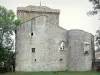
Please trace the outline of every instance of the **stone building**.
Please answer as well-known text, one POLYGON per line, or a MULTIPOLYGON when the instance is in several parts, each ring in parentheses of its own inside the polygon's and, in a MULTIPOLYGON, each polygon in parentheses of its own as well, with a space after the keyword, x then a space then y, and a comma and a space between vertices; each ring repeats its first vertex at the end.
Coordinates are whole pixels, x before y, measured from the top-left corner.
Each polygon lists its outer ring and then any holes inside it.
POLYGON ((67 30, 60 27, 59 24, 59 17, 60 11, 55 9, 47 8, 49 7, 39 6, 30 6, 26 7, 18 7, 17 11, 18 17, 20 17, 22 20, 23 21, 21 25, 19 26, 18 27, 16 31, 16 48, 15 46, 16 52, 16 71, 28 71, 26 72, 33 71, 64 71, 68 70, 71 71, 88 71, 92 69, 92 65, 94 58, 94 44, 93 39, 94 39, 93 35, 89 33, 82 30, 75 29, 71 30, 67 30), (32 16, 29 16, 30 15, 32 16))
POLYGON ((24 22, 31 19, 31 18, 36 17, 42 15, 46 15, 47 17, 47 21, 48 21, 53 24, 56 25, 60 24, 59 23, 59 18, 60 10, 54 9, 48 8, 50 7, 42 6, 35 6, 29 5, 31 6, 22 7, 18 7, 17 9, 17 13, 18 17, 22 19, 22 22, 24 22))

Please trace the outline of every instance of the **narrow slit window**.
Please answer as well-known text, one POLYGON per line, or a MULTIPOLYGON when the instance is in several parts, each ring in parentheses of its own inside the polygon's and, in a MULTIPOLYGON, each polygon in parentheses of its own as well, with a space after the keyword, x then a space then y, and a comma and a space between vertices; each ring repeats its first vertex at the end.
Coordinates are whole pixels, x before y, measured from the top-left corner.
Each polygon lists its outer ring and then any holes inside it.
POLYGON ((32 53, 35 53, 35 48, 32 48, 32 53))
POLYGON ((32 31, 31 36, 33 36, 33 32, 32 31))
POLYGON ((60 50, 63 51, 65 47, 65 42, 61 42, 60 45, 60 50))
POLYGON ((35 60, 36 62, 36 59, 35 60))

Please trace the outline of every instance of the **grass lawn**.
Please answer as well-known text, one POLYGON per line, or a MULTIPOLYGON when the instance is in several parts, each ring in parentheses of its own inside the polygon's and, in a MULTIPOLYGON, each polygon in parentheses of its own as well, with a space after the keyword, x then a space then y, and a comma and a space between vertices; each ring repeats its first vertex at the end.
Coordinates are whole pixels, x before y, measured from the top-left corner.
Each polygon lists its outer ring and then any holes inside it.
POLYGON ((17 73, 10 73, 0 74, 1 75, 100 75, 100 72, 21 72, 17 73))

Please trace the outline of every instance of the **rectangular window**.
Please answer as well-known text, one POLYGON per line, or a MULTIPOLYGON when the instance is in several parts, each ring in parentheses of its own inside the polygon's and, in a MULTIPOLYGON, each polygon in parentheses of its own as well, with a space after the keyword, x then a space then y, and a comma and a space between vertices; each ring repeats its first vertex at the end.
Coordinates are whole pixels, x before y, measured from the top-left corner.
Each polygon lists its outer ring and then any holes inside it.
POLYGON ((32 48, 32 53, 35 53, 35 48, 32 48))
POLYGON ((60 59, 61 62, 63 59, 60 59))
POLYGON ((84 42, 84 54, 87 55, 89 54, 90 49, 89 42, 84 42))

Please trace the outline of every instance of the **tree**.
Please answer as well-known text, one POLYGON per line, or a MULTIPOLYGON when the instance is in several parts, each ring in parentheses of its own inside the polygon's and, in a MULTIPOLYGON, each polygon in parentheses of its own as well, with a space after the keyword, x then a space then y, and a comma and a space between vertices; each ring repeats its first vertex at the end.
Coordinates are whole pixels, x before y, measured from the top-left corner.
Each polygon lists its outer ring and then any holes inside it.
POLYGON ((92 15, 98 14, 98 13, 100 9, 100 0, 89 0, 93 5, 93 11, 89 11, 89 14, 92 15))
POLYGON ((5 72, 10 70, 11 66, 12 64, 14 68, 15 64, 15 53, 9 50, 9 48, 7 48, 3 47, 0 43, 0 69, 4 69, 5 70, 0 70, 0 72, 5 72))
POLYGON ((8 10, 5 7, 0 6, 0 29, 2 34, 1 34, 1 40, 2 40, 1 42, 3 43, 2 41, 4 40, 6 40, 5 42, 6 42, 6 44, 8 45, 8 44, 11 44, 11 42, 12 40, 7 37, 10 37, 11 35, 13 35, 13 31, 15 30, 17 25, 19 25, 21 23, 21 20, 20 19, 15 19, 16 17, 13 11, 12 10, 8 10), (6 39, 7 39, 7 40, 6 39))
MULTIPOLYGON (((93 15, 98 14, 100 11, 100 0, 89 0, 93 5, 93 10, 88 12, 90 13, 88 14, 93 15)), ((97 51, 96 49, 97 52, 100 51, 100 30, 99 28, 96 32, 95 39, 95 44, 97 47, 97 51)))
POLYGON ((17 18, 16 17, 13 11, 11 10, 7 10, 5 7, 1 6, 0 7, 0 63, 4 63, 3 67, 4 65, 4 69, 5 67, 6 69, 10 68, 11 65, 14 65, 15 55, 15 53, 11 51, 13 47, 13 41, 11 37, 14 33, 14 31, 15 31, 17 26, 21 23, 21 20, 17 18))

